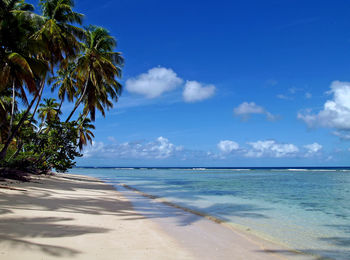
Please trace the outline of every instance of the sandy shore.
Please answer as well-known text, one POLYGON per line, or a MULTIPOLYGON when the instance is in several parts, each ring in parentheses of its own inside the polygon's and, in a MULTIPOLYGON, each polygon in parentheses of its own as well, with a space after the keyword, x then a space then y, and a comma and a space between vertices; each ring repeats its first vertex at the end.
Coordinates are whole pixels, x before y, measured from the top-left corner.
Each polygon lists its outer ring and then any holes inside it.
POLYGON ((50 177, 41 177, 29 183, 21 183, 12 181, 9 185, 17 189, 0 189, 0 259, 158 259, 305 259, 305 256, 291 253, 284 248, 259 239, 243 232, 225 227, 207 219, 142 196, 139 194, 121 187, 121 191, 116 191, 113 187, 93 178, 67 174, 60 174, 50 177), (134 202, 134 206, 130 203, 130 199, 134 202))

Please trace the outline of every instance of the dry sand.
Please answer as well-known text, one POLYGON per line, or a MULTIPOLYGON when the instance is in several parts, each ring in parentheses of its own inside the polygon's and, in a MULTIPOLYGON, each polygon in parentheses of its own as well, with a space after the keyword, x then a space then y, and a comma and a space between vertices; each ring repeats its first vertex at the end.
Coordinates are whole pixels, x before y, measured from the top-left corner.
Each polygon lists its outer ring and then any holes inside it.
POLYGON ((12 181, 9 185, 17 189, 6 189, 0 188, 0 259, 144 259, 304 259, 302 255, 291 253, 284 248, 259 239, 237 230, 231 229, 204 218, 144 197, 137 193, 121 188, 122 192, 117 191, 111 186, 93 178, 68 174, 58 174, 50 177, 40 177, 28 183, 21 183, 12 181), (133 199, 134 208, 128 199, 133 199))

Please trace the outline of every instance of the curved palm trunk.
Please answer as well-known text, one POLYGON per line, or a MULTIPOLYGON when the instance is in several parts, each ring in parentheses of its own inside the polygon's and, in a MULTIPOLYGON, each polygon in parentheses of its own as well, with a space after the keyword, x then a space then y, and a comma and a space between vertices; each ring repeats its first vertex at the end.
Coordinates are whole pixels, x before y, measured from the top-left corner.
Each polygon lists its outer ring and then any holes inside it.
POLYGON ((39 93, 41 93, 44 86, 44 84, 42 84, 41 88, 37 94, 35 96, 29 105, 26 111, 21 118, 19 122, 16 126, 11 133, 11 134, 6 141, 4 146, 0 152, 0 160, 4 160, 5 157, 9 146, 15 135, 24 122, 28 115, 32 107, 37 99, 39 95, 39 93))
POLYGON ((87 88, 89 80, 89 78, 88 78, 85 84, 83 92, 81 96, 76 103, 74 108, 68 117, 65 122, 68 123, 71 118, 76 110, 79 106, 83 99, 86 93, 87 88))
POLYGON ((78 129, 82 126, 85 120, 89 114, 89 112, 87 112, 83 117, 81 120, 81 123, 79 124, 78 129))
POLYGON ((59 113, 61 112, 61 108, 64 101, 63 97, 60 103, 59 107, 55 116, 55 120, 59 119, 58 118, 59 113))
POLYGON ((15 82, 13 82, 12 91, 12 103, 11 112, 10 125, 8 134, 8 138, 11 134, 13 122, 14 113, 15 101, 15 82))
POLYGON ((35 115, 39 104, 41 100, 42 95, 45 83, 45 81, 44 79, 41 83, 40 88, 40 90, 37 102, 35 107, 31 118, 30 121, 32 121, 35 115))

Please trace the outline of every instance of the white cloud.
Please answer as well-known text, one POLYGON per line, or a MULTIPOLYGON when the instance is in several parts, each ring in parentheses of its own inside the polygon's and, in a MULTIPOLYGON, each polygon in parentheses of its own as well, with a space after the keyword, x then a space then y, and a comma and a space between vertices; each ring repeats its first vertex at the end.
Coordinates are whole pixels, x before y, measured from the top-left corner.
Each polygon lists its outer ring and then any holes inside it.
POLYGON ((105 146, 103 142, 97 142, 93 141, 92 144, 93 145, 89 145, 83 149, 83 155, 86 159, 87 158, 94 156, 94 154, 97 154, 101 152, 105 152, 105 146))
POLYGON ((344 140, 350 140, 350 133, 345 131, 335 131, 331 133, 334 134, 334 135, 339 137, 340 138, 344 140))
POLYGON ((185 85, 183 93, 183 97, 186 102, 195 102, 204 100, 209 98, 213 96, 215 92, 216 89, 214 85, 203 85, 200 83, 196 81, 187 81, 185 85))
POLYGON ((258 157, 256 158, 265 157, 272 157, 276 158, 287 157, 292 157, 296 156, 299 151, 298 147, 293 144, 287 144, 277 143, 276 141, 272 140, 268 140, 264 141, 260 141, 247 143, 252 147, 246 152, 245 156, 250 157, 258 157))
POLYGON ((186 149, 182 146, 175 145, 166 138, 161 136, 152 141, 139 141, 119 143, 114 139, 108 138, 114 142, 109 143, 95 142, 92 145, 85 147, 83 159, 100 161, 106 164, 115 164, 121 161, 149 161, 174 160, 203 162, 207 163, 210 160, 227 160, 234 159, 243 160, 249 158, 273 158, 277 159, 286 158, 292 158, 307 159, 313 157, 326 158, 326 154, 322 153, 323 146, 316 142, 304 145, 299 149, 296 145, 289 143, 281 143, 274 140, 259 140, 255 142, 249 142, 245 145, 241 145, 234 141, 228 140, 221 140, 217 145, 219 152, 206 151, 186 149))
POLYGON ((331 85, 331 89, 328 93, 333 95, 332 99, 326 101, 322 110, 317 114, 311 114, 310 112, 298 113, 297 117, 305 122, 308 126, 313 127, 326 127, 335 128, 339 130, 348 131, 350 130, 350 82, 346 82, 334 81, 331 85))
POLYGON ((223 140, 219 142, 217 146, 220 151, 224 153, 230 153, 235 150, 238 150, 239 148, 239 144, 233 141, 227 140, 223 140))
POLYGON ((169 141, 168 139, 161 136, 155 140, 150 142, 127 142, 119 144, 117 143, 107 144, 107 145, 101 142, 95 142, 84 150, 84 157, 87 158, 91 157, 98 158, 136 158, 163 159, 167 158, 183 150, 183 146, 176 146, 169 141))
POLYGON ((241 104, 233 110, 234 114, 237 116, 241 117, 241 119, 245 120, 249 119, 250 115, 255 114, 264 114, 269 121, 272 121, 277 119, 277 117, 269 112, 264 108, 260 106, 259 106, 253 102, 247 103, 249 102, 244 102, 241 104))
POLYGON ((294 94, 298 91, 300 90, 300 89, 293 87, 288 89, 289 93, 294 94))
POLYGON ((290 97, 282 94, 278 94, 277 97, 277 98, 287 100, 291 100, 294 99, 290 97))
POLYGON ((307 99, 311 99, 312 98, 312 94, 308 92, 305 93, 305 98, 307 99))
POLYGON ((316 153, 322 149, 322 145, 319 144, 315 142, 315 143, 310 144, 303 146, 309 151, 307 152, 316 153))
POLYGON ((158 137, 156 141, 148 144, 143 150, 146 154, 148 156, 152 154, 156 158, 160 159, 169 157, 175 150, 176 148, 174 144, 170 143, 168 139, 161 136, 162 137, 158 137))
POLYGON ((177 76, 177 74, 171 69, 160 67, 156 67, 151 69, 146 73, 141 74, 135 78, 131 78, 126 81, 126 89, 130 92, 139 94, 143 95, 148 98, 155 98, 161 96, 165 92, 173 90, 177 87, 183 83, 183 80, 177 76))
POLYGON ((315 143, 310 144, 306 145, 304 145, 304 147, 307 151, 305 155, 305 157, 309 157, 314 155, 321 151, 323 147, 323 146, 315 142, 315 143))

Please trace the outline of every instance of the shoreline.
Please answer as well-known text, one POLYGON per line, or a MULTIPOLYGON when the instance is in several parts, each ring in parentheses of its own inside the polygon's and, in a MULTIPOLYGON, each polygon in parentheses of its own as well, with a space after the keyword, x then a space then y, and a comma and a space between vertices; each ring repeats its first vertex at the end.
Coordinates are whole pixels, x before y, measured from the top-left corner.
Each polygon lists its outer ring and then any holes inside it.
POLYGON ((282 242, 277 241, 253 230, 246 226, 241 225, 227 221, 200 211, 195 210, 169 201, 164 198, 146 193, 124 183, 114 185, 119 186, 136 193, 146 198, 156 202, 178 210, 183 211, 187 213, 195 215, 208 221, 219 225, 235 233, 243 239, 249 241, 259 247, 263 251, 279 259, 324 259, 321 256, 313 254, 300 251, 292 248, 282 242), (285 255, 289 256, 286 258, 285 255))
POLYGON ((228 222, 215 216, 210 215, 206 213, 188 208, 169 201, 163 198, 143 192, 133 187, 123 183, 117 185, 137 193, 144 197, 154 200, 158 202, 174 208, 179 209, 194 215, 208 219, 208 220, 223 226, 235 232, 241 232, 241 235, 255 243, 262 248, 261 249, 267 252, 271 252, 271 250, 264 247, 264 244, 270 243, 276 246, 279 246, 284 248, 292 254, 295 254, 307 256, 313 256, 303 252, 289 247, 281 242, 276 240, 270 239, 260 233, 256 232, 248 227, 237 224, 236 223, 228 222), (258 243, 263 241, 266 243, 258 243))
POLYGON ((82 175, 66 174, 56 174, 48 176, 38 176, 28 183, 11 182, 11 189, 0 189, 0 222, 2 227, 0 231, 0 256, 6 259, 18 259, 22 257, 29 259, 37 259, 44 256, 45 259, 56 259, 63 256, 72 259, 137 259, 193 259, 236 259, 313 259, 308 256, 299 254, 250 235, 232 226, 228 227, 217 219, 186 210, 182 207, 174 207, 173 203, 161 203, 155 199, 133 191, 128 194, 99 179, 82 175))

